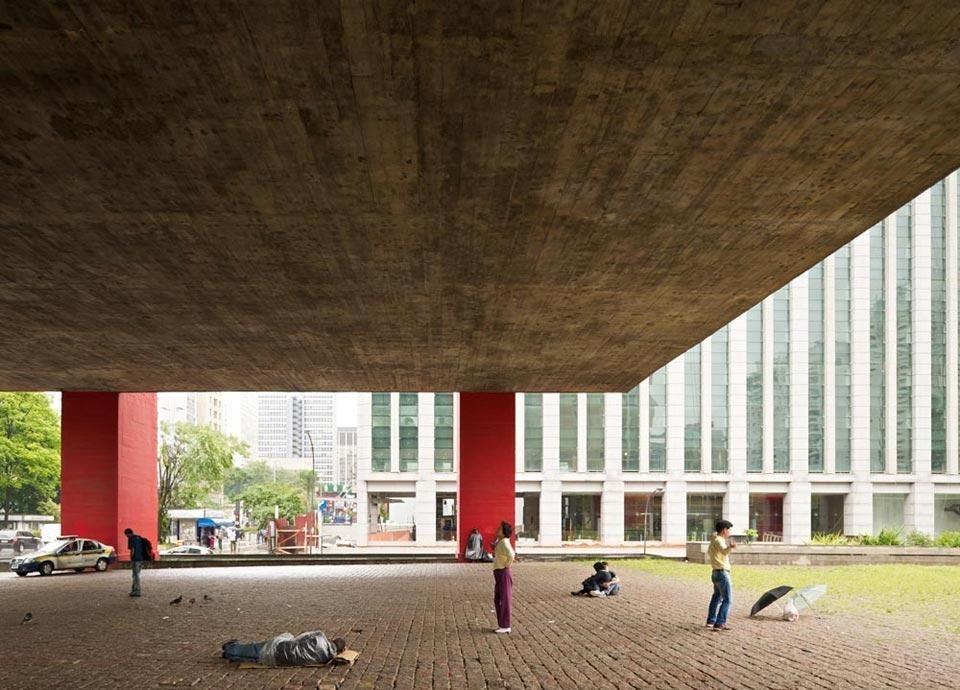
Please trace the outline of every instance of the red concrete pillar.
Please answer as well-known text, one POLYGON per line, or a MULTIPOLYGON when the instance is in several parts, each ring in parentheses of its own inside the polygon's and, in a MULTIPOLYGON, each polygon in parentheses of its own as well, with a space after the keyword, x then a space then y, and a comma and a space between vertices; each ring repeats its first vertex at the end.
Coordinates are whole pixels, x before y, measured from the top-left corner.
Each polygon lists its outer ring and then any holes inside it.
POLYGON ((158 522, 157 507, 157 401, 155 393, 86 393, 64 392, 62 396, 61 481, 61 511, 62 533, 88 536, 116 547, 122 561, 129 558, 123 531, 127 526, 157 543, 158 522))
POLYGON ((488 550, 501 519, 513 524, 515 516, 515 395, 511 393, 461 393, 459 401, 459 429, 458 512, 458 558, 462 559, 468 537, 474 527, 479 528, 484 539, 484 545, 488 550))

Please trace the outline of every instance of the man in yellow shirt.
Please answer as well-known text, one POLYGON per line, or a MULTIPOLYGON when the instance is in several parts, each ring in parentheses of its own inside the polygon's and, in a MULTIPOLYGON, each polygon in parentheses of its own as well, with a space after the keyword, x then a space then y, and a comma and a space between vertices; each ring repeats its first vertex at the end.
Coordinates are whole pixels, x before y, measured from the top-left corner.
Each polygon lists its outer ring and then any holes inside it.
POLYGON ((730 530, 733 524, 726 520, 720 520, 715 524, 716 533, 708 548, 708 554, 712 569, 711 579, 714 587, 714 591, 709 606, 706 627, 716 631, 727 631, 731 629, 726 623, 732 599, 732 582, 730 573, 731 569, 729 553, 736 547, 730 537, 730 530))

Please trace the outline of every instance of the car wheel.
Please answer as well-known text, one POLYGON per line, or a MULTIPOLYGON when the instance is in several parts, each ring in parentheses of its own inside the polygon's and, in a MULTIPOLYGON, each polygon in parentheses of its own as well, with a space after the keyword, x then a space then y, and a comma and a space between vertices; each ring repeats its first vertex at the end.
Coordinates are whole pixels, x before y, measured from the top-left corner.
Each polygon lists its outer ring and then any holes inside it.
POLYGON ((28 574, 25 572, 19 572, 18 570, 17 575, 20 577, 24 577, 28 574))
POLYGON ((53 562, 47 561, 40 564, 39 571, 42 576, 47 576, 51 575, 54 569, 53 562))
POLYGON ((99 558, 96 563, 95 568, 97 572, 103 572, 107 570, 108 566, 108 560, 105 558, 99 558))

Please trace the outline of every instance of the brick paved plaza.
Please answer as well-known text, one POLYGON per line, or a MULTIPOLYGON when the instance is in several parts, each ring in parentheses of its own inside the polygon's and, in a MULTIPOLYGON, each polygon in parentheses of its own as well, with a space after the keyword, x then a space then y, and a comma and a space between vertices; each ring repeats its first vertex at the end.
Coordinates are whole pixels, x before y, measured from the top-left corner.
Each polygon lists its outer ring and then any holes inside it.
POLYGON ((576 563, 519 563, 515 568, 514 634, 507 636, 492 635, 492 575, 488 566, 444 564, 175 569, 145 571, 143 599, 128 598, 129 571, 19 579, 9 574, 0 575, 1 688, 71 687, 332 688, 523 688, 728 687, 732 688, 957 687, 960 671, 957 636, 898 627, 888 619, 806 616, 795 624, 745 618, 752 597, 736 596, 730 632, 711 632, 702 627, 709 586, 705 568, 703 584, 663 580, 645 573, 621 569, 625 595, 607 600, 571 597, 569 592, 590 570, 576 563), (219 642, 232 637, 256 639, 284 631, 298 632, 318 628, 347 637, 348 645, 362 654, 353 668, 239 670, 219 658, 219 642), (21 627, 20 618, 29 610, 35 619, 21 627), (167 603, 181 593, 185 599, 178 607, 167 603), (204 593, 213 601, 200 604, 204 593))

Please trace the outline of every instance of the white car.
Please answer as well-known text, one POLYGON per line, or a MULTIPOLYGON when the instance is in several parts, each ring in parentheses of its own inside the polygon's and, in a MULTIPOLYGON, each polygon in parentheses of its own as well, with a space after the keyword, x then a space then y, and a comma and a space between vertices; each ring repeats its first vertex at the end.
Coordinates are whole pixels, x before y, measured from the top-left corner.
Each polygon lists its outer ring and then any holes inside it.
POLYGON ((175 556, 180 555, 212 555, 215 551, 207 547, 191 545, 183 545, 161 552, 161 556, 166 556, 171 555, 175 556))

